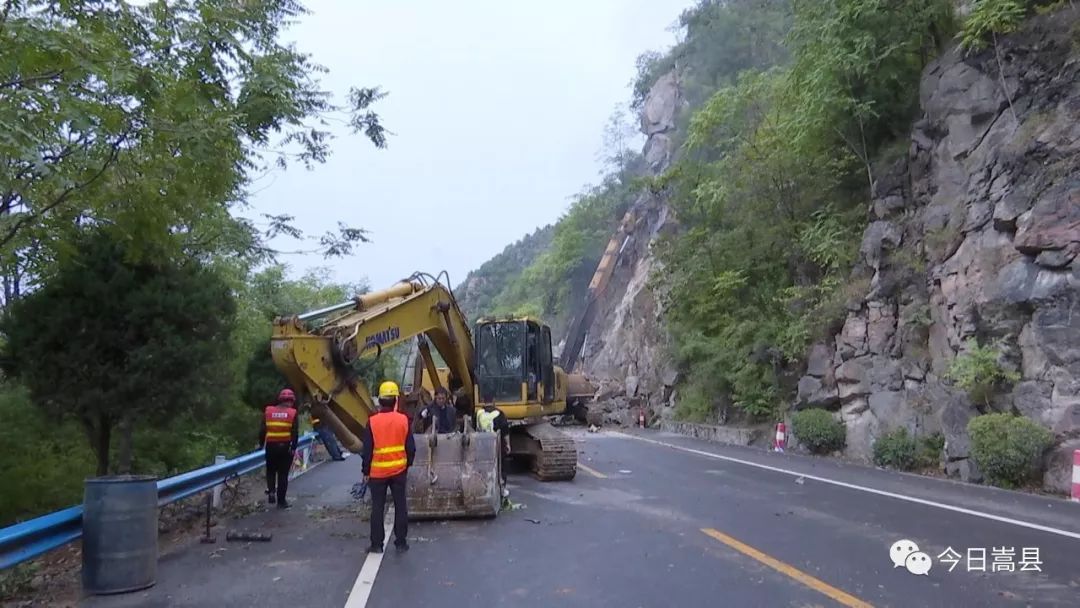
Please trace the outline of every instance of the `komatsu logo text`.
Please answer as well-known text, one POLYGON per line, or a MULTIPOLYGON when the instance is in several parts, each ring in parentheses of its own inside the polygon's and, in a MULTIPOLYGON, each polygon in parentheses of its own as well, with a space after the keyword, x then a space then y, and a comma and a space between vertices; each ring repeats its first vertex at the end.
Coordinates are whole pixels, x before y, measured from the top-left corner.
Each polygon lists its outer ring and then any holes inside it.
POLYGON ((365 347, 371 346, 376 344, 381 345, 391 341, 397 340, 400 336, 400 328, 396 327, 392 327, 386 330, 381 331, 366 337, 365 342, 365 347))

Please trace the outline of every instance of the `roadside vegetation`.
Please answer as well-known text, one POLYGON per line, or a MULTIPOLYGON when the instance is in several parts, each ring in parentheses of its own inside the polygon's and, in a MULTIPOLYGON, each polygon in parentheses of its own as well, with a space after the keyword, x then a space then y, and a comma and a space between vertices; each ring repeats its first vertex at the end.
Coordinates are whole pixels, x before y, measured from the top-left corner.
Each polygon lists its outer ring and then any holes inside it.
POLYGON ((967 428, 971 441, 971 455, 988 482, 1004 488, 1018 488, 1037 478, 1040 473, 1045 452, 1053 443, 1052 433, 1030 419, 1022 416, 1005 413, 994 413, 975 417, 968 424, 967 428))
POLYGON ((844 448, 846 443, 846 429, 843 423, 826 410, 818 408, 811 408, 795 412, 792 416, 792 432, 795 438, 811 453, 820 455, 831 454, 844 448))
POLYGON ((878 466, 904 471, 934 469, 940 466, 944 444, 944 438, 940 433, 919 437, 911 435, 906 428, 900 428, 884 434, 875 441, 873 447, 873 463, 878 466))
POLYGON ((259 412, 283 384, 268 355, 272 317, 343 301, 367 286, 338 284, 319 271, 294 279, 278 261, 280 242, 295 241, 293 249, 331 256, 346 255, 370 237, 363 229, 340 224, 337 230, 313 237, 299 232, 289 216, 244 217, 250 189, 271 172, 321 163, 331 151, 324 120, 341 120, 378 148, 388 140, 373 106, 384 94, 376 88, 354 88, 340 101, 318 86, 319 65, 278 39, 291 20, 305 11, 298 2, 214 3, 180 0, 168 3, 80 3, 34 0, 9 4, 0 17, 1 122, 7 126, 0 145, 0 284, 2 296, 0 415, 7 423, 0 432, 0 526, 80 502, 83 478, 96 474, 133 472, 167 475, 211 463, 215 454, 235 455, 255 448, 259 412))

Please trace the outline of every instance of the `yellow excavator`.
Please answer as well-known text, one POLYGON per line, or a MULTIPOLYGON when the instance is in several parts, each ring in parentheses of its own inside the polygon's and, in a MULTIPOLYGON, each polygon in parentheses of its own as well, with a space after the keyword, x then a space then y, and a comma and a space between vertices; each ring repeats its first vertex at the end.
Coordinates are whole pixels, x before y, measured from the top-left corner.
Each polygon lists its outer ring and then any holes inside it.
POLYGON ((463 517, 492 517, 498 514, 502 497, 501 450, 495 434, 473 431, 471 421, 483 400, 491 397, 510 422, 510 456, 528 460, 532 474, 544 481, 571 480, 576 474, 577 452, 574 440, 554 427, 547 417, 571 414, 583 419, 585 403, 592 397, 593 388, 581 375, 570 375, 553 364, 550 327, 529 317, 480 318, 471 330, 449 287, 430 274, 418 273, 385 290, 360 295, 348 302, 274 321, 270 350, 275 364, 298 393, 298 403, 310 403, 312 413, 326 423, 348 451, 361 453, 361 433, 377 406, 360 374, 387 348, 415 339, 417 350, 412 387, 398 405, 415 420, 416 410, 430 402, 434 389, 444 386, 452 393, 461 424, 457 432, 442 435, 431 430, 415 437, 417 450, 408 485, 410 519, 441 519, 463 517), (433 345, 446 366, 437 366, 429 345, 433 345))

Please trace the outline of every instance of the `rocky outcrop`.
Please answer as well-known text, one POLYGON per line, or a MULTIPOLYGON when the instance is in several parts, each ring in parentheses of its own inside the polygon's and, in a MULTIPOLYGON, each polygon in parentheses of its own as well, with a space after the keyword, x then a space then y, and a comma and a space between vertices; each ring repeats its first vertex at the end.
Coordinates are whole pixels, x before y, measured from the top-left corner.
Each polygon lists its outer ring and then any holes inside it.
POLYGON ((875 439, 890 429, 905 427, 919 435, 940 432, 946 437, 945 464, 948 473, 967 479, 979 477, 969 458, 966 422, 983 410, 1013 411, 1032 418, 1054 432, 1059 443, 1044 482, 1049 489, 1064 490, 1068 486, 1055 460, 1080 439, 1080 190, 1080 48, 1072 39, 1080 9, 1068 9, 1033 20, 1024 31, 1001 40, 1001 78, 993 50, 967 57, 954 50, 942 56, 926 69, 919 96, 924 115, 914 126, 907 155, 892 166, 878 168, 870 222, 864 234, 856 277, 870 277, 867 293, 833 340, 815 345, 809 354, 806 372, 798 384, 797 407, 821 406, 836 410, 848 427, 847 456, 867 461, 875 439), (970 398, 942 379, 952 361, 972 338, 1001 348, 1000 365, 1019 372, 1021 380, 985 404, 972 404, 970 398))
MULTIPOLYGON (((668 354, 668 338, 662 324, 661 296, 649 284, 650 275, 660 270, 660 263, 654 254, 652 244, 661 233, 674 227, 674 214, 664 200, 643 192, 631 205, 635 220, 608 286, 597 302, 598 311, 589 330, 584 352, 584 368, 587 374, 602 385, 597 397, 598 403, 611 402, 600 406, 608 422, 625 423, 637 418, 635 412, 625 413, 628 408, 646 407, 652 417, 667 410, 674 402, 674 387, 678 377, 668 354)), ((676 116, 683 104, 678 83, 678 75, 673 71, 659 78, 648 93, 641 110, 641 131, 648 137, 642 152, 652 175, 660 174, 669 166, 674 152, 673 133, 676 127, 676 116)))

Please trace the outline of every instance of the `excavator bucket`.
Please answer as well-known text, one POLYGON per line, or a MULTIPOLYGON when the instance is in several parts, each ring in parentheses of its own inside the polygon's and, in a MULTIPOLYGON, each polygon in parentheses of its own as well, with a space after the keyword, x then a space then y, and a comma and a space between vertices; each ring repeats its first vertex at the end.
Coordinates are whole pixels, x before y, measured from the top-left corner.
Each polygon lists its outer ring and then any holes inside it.
POLYGON ((463 433, 440 434, 432 432, 414 435, 416 450, 413 465, 409 472, 407 491, 409 520, 495 517, 499 512, 501 501, 501 456, 497 433, 467 431, 463 433))

